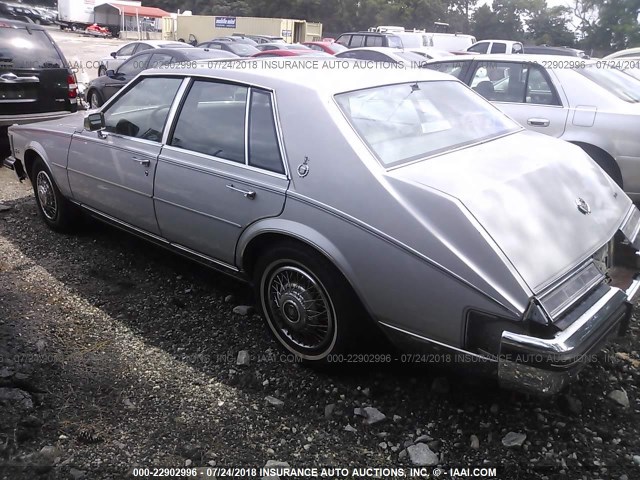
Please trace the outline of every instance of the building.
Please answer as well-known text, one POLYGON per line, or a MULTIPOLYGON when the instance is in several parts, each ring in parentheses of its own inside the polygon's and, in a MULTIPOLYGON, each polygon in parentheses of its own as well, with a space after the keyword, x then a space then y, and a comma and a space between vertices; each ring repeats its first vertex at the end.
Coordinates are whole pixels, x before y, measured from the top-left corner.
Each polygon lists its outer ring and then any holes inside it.
POLYGON ((99 4, 94 8, 95 22, 100 25, 109 27, 112 32, 119 32, 120 38, 126 38, 137 39, 141 38, 150 39, 162 39, 162 18, 171 14, 159 8, 113 2, 99 4))
POLYGON ((198 42, 206 41, 215 37, 228 36, 235 33, 280 36, 290 43, 318 40, 322 39, 322 24, 293 19, 221 16, 178 15, 174 21, 165 21, 163 29, 163 35, 165 39, 181 40, 188 40, 192 34, 198 42))

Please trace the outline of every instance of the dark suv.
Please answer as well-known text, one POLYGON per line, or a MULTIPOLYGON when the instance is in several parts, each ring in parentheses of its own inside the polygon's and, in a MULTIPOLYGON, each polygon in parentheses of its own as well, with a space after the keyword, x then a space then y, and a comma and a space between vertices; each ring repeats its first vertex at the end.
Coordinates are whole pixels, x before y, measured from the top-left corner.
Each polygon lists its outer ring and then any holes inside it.
POLYGON ((56 119, 77 111, 77 86, 75 77, 61 51, 42 26, 4 19, 0 19, 0 142, 4 145, 7 141, 7 127, 15 123, 19 124, 56 119))
POLYGON ((391 33, 367 32, 356 32, 344 33, 337 38, 336 42, 348 48, 369 47, 382 47, 403 48, 403 44, 400 37, 391 33))

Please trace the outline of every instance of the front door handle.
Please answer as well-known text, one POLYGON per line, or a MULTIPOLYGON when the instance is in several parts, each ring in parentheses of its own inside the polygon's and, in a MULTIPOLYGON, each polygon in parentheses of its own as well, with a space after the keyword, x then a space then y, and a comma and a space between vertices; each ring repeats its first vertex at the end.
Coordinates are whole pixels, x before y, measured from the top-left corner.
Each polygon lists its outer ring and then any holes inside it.
POLYGON ((548 127, 550 124, 550 120, 543 118, 529 118, 527 121, 528 125, 532 126, 541 127, 548 127))
POLYGON ((226 187, 234 191, 241 193, 247 198, 253 200, 256 195, 256 191, 244 190, 236 187, 232 184, 227 184, 226 187))
POLYGON ((132 160, 138 163, 143 166, 147 167, 150 166, 150 162, 151 163, 149 159, 142 158, 140 157, 134 156, 133 155, 132 160))

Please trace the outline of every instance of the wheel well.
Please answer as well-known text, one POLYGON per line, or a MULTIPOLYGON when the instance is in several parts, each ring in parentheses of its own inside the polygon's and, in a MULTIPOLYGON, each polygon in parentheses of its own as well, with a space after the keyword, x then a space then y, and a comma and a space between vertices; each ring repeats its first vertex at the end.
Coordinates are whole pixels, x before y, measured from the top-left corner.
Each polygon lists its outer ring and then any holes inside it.
POLYGON ((25 167, 25 172, 31 181, 32 179, 32 172, 34 164, 36 160, 41 158, 39 154, 33 150, 29 149, 25 151, 24 157, 25 167))
POLYGON ((296 238, 285 234, 277 233, 264 233, 252 239, 245 248, 243 255, 241 259, 242 268, 251 279, 253 276, 255 266, 262 252, 281 243, 294 243, 298 244, 303 248, 307 248, 315 251, 324 257, 331 261, 324 253, 313 246, 296 238))
POLYGON ((594 145, 582 142, 571 142, 583 149, 587 153, 600 165, 603 170, 607 171, 621 188, 623 187, 623 181, 620 169, 614 158, 607 152, 601 148, 594 145), (600 163, 606 164, 604 166, 600 163))

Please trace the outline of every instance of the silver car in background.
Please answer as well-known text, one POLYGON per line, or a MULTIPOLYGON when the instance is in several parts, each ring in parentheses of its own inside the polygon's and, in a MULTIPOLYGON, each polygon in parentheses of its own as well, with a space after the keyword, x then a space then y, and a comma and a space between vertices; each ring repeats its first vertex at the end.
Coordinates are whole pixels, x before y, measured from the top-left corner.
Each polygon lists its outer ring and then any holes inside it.
MULTIPOLYGON (((525 55, 481 55, 435 60, 427 66, 455 76, 492 102, 500 109, 526 128, 571 142, 583 148, 624 190, 635 202, 640 199, 640 82, 620 70, 620 63, 616 61, 592 60, 562 56, 525 55)), ((634 61, 627 59, 627 64, 633 65, 634 61)))
POLYGON ((526 131, 453 77, 428 70, 368 69, 338 60, 300 60, 236 63, 214 70, 205 63, 195 68, 146 70, 96 112, 59 121, 10 127, 12 154, 4 164, 32 182, 41 218, 54 230, 69 230, 81 211, 253 284, 267 325, 281 346, 310 364, 339 363, 359 358, 364 362, 411 361, 411 357, 382 354, 347 357, 366 344, 369 333, 380 331, 406 352, 440 351, 439 359, 496 374, 503 385, 546 393, 558 392, 611 336, 625 331, 639 283, 630 269, 621 278, 613 262, 634 253, 640 229, 640 213, 628 197, 581 149, 569 143, 526 131))

